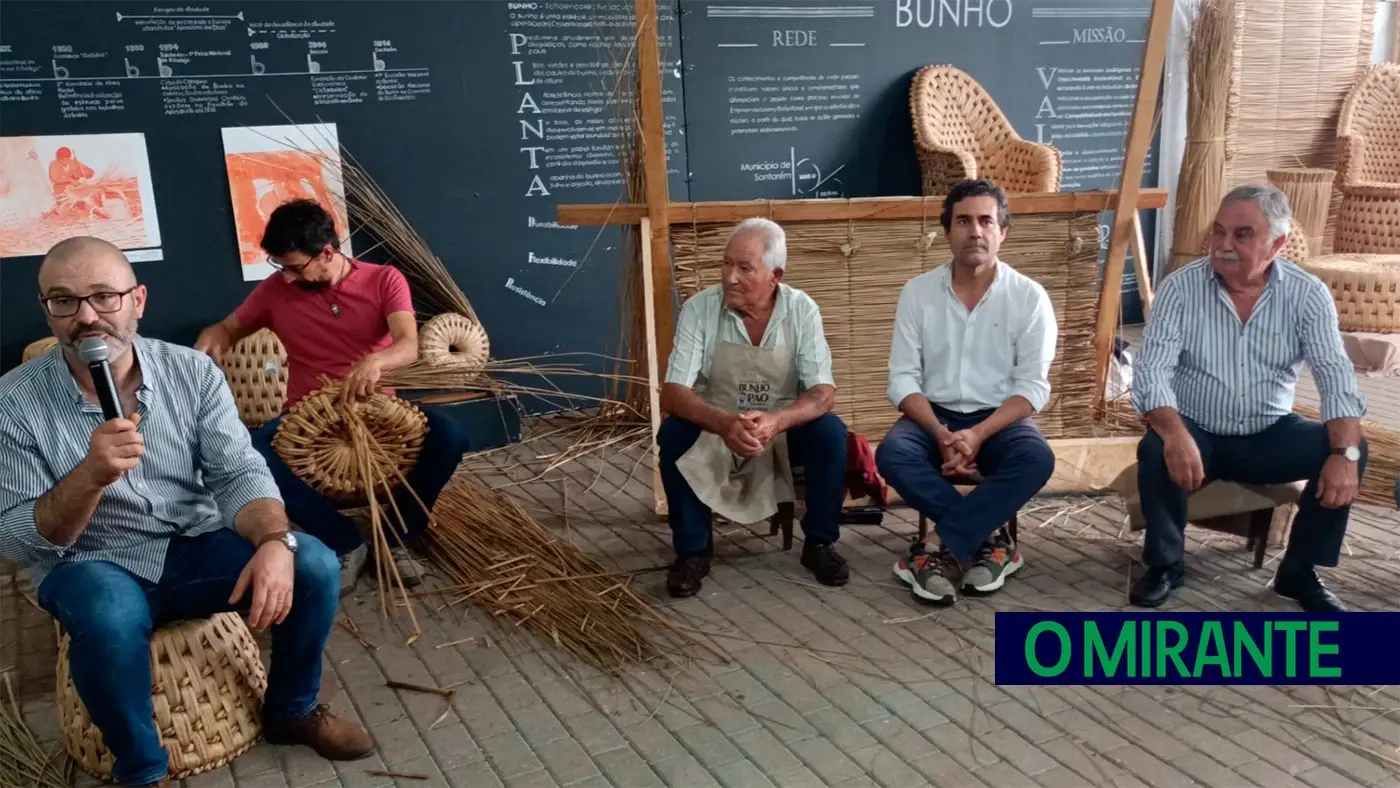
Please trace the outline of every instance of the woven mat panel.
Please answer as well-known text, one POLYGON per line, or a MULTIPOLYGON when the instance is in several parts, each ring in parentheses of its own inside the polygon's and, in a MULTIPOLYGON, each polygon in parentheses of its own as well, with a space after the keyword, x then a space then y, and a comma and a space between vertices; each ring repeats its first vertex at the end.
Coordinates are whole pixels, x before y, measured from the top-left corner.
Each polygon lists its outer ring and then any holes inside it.
MULTIPOLYGON (((912 278, 947 262, 952 258, 935 215, 924 221, 808 222, 787 224, 789 264, 783 281, 809 294, 821 309, 825 333, 832 352, 837 394, 834 410, 852 429, 873 442, 881 440, 900 416, 887 397, 888 363, 895 311, 902 288, 912 278)), ((1052 403, 1036 420, 1049 438, 1093 435, 1094 334, 1098 300, 1097 214, 1039 214, 1017 218, 1000 254, 1003 261, 1042 284, 1052 300, 1060 330, 1058 354, 1051 371, 1052 403)), ((731 225, 673 225, 677 284, 682 301, 719 280, 724 247, 731 225)))
MULTIPOLYGON (((239 615, 227 612, 210 618, 177 622, 155 630, 151 645, 153 715, 162 745, 169 751, 171 779, 179 780, 225 766, 256 744, 262 733, 261 709, 267 682, 266 673, 255 639, 239 615)), ((84 772, 104 780, 109 779, 115 761, 72 684, 68 658, 70 639, 65 633, 60 639, 56 691, 63 741, 67 753, 84 772)))
MULTIPOLYGON (((1238 0, 1242 16, 1234 56, 1234 73, 1226 123, 1227 157, 1225 187, 1265 183, 1267 169, 1286 167, 1334 168, 1336 159, 1336 130, 1342 104, 1356 79, 1370 67, 1376 0, 1238 0)), ((1330 251, 1340 193, 1334 190, 1323 248, 1330 251)))

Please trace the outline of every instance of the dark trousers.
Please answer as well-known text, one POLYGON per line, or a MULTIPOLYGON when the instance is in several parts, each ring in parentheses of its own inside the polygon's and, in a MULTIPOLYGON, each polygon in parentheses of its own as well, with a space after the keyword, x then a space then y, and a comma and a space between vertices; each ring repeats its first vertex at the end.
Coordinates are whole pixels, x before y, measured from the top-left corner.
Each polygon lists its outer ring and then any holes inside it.
MULTIPOLYGON (((1259 433, 1247 436, 1221 436, 1206 431, 1189 419, 1182 417, 1201 454, 1206 484, 1215 479, 1256 485, 1279 484, 1308 480, 1297 510, 1286 551, 1286 560, 1301 566, 1335 566, 1338 562, 1351 507, 1324 508, 1317 498, 1318 478, 1331 450, 1326 425, 1291 413, 1259 433)), ((1150 567, 1169 567, 1183 559, 1189 494, 1169 478, 1162 439, 1150 428, 1138 446, 1138 479, 1140 502, 1145 524, 1144 563, 1150 567)), ((1363 437, 1357 471, 1359 480, 1368 462, 1368 446, 1363 437)))
MULTIPOLYGON (((402 529, 394 516, 386 519, 387 526, 395 529, 407 545, 426 533, 429 521, 424 505, 431 509, 441 491, 456 471, 469 447, 469 440, 454 418, 438 408, 419 405, 419 409, 427 416, 427 430, 416 465, 404 476, 418 498, 400 485, 394 492, 394 501, 404 521, 402 529)), ((273 448, 272 443, 280 422, 280 416, 253 433, 253 443, 266 460, 282 494, 289 519, 304 531, 314 535, 339 555, 351 552, 364 543, 363 536, 354 521, 340 511, 336 504, 323 497, 291 471, 273 448)), ((390 545, 397 544, 391 537, 390 545)))
MULTIPOLYGON (((835 544, 839 539, 839 520, 845 494, 847 426, 835 414, 827 413, 815 420, 786 432, 791 465, 803 467, 806 511, 801 524, 807 544, 835 544)), ((699 437, 703 429, 692 422, 671 416, 663 420, 657 436, 662 482, 667 499, 669 523, 672 531, 674 548, 678 557, 708 553, 711 548, 711 511, 694 493, 676 464, 699 437)))
MULTIPOLYGON (((943 460, 934 437, 911 419, 902 416, 876 450, 877 467, 882 477, 907 503, 935 522, 934 531, 944 546, 960 560, 967 563, 990 535, 1014 516, 1050 480, 1055 468, 1055 454, 1034 422, 1027 418, 1010 425, 984 440, 974 461, 983 481, 964 497, 940 470, 943 460)), ((954 433, 978 425, 994 412, 994 408, 964 414, 934 405, 935 416, 954 433)))
MULTIPOLYGON (((169 543, 161 579, 154 584, 108 561, 78 561, 59 564, 46 576, 38 590, 38 603, 55 618, 70 638, 69 663, 74 686, 114 757, 113 777, 120 785, 153 785, 167 776, 168 758, 153 720, 150 644, 154 630, 167 623, 233 611, 248 613, 254 593, 250 587, 235 606, 228 601, 239 577, 256 548, 231 528, 192 537, 173 537, 169 543)), ((314 538, 300 538, 295 560, 292 609, 284 621, 271 627, 272 652, 263 712, 266 719, 298 719, 316 708, 323 668, 322 655, 338 608, 340 566, 331 550, 314 538)))

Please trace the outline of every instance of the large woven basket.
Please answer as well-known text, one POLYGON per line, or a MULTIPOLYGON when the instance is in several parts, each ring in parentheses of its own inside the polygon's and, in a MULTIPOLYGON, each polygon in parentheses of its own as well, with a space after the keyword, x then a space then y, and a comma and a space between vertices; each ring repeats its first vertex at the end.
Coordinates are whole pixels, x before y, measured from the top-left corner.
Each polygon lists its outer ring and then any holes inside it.
MULTIPOLYGON (((151 645, 153 715, 162 745, 169 751, 171 779, 179 780, 226 765, 252 747, 260 739, 262 728, 261 712, 267 677, 255 640, 239 615, 225 612, 209 618, 177 622, 155 630, 151 645)), ((60 638, 56 690, 63 741, 68 754, 82 770, 100 779, 110 780, 114 760, 72 684, 68 658, 70 639, 66 634, 60 638)))
POLYGON ((238 408, 241 420, 251 429, 259 428, 280 414, 286 398, 288 375, 287 354, 277 335, 269 329, 262 329, 241 340, 222 357, 221 364, 238 408))
POLYGON ((22 362, 26 362, 39 357, 45 354, 59 343, 57 338, 52 336, 48 336, 35 341, 28 345, 23 352, 22 362))
POLYGON ((1335 254, 1311 258, 1302 264, 1305 269, 1317 276, 1329 286, 1338 312, 1339 329, 1344 332, 1382 333, 1387 334, 1400 333, 1400 255, 1335 254))

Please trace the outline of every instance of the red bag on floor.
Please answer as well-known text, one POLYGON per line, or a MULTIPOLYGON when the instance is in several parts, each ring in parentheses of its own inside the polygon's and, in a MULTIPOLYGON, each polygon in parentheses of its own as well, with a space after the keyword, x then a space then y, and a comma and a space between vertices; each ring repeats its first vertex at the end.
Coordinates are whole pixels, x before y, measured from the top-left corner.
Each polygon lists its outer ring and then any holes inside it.
POLYGON ((874 450, 866 439, 854 431, 848 432, 846 490, 851 497, 870 497, 874 503, 882 507, 888 505, 887 487, 877 472, 874 450))

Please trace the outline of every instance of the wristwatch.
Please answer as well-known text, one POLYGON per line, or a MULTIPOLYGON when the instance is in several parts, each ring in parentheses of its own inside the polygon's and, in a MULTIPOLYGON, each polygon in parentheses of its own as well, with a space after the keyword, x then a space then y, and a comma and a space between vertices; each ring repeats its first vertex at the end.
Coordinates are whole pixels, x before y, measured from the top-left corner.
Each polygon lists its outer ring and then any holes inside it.
POLYGON ((279 541, 293 554, 297 553, 298 545, 297 540, 293 532, 289 530, 284 530, 268 534, 262 537, 257 546, 258 549, 265 544, 272 541, 279 541))
POLYGON ((1332 448, 1331 454, 1344 456, 1347 461, 1355 463, 1359 461, 1361 455, 1358 447, 1354 446, 1332 448))

